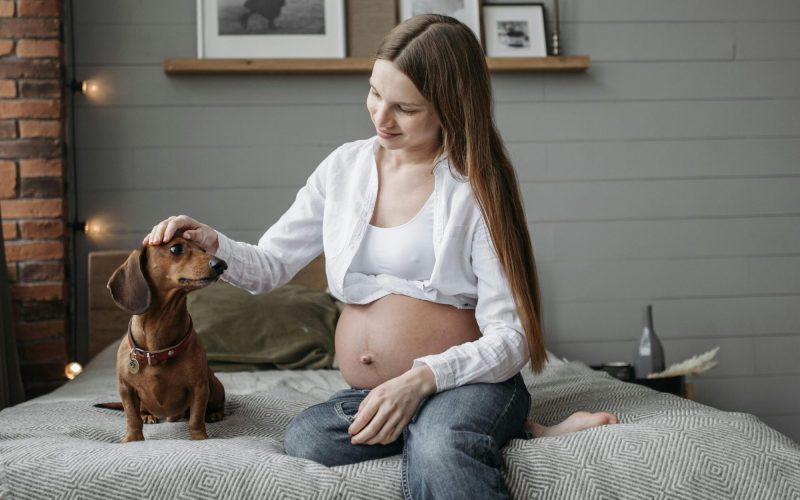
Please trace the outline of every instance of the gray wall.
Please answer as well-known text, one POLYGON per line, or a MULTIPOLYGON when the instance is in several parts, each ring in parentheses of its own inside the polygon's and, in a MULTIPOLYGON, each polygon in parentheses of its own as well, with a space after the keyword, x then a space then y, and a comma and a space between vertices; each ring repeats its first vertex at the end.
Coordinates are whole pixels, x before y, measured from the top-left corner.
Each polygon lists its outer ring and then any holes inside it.
MULTIPOLYGON (((800 442, 800 289, 800 3, 793 0, 679 0, 562 0, 563 44, 568 53, 591 55, 593 64, 586 74, 495 75, 496 118, 518 168, 542 282, 549 347, 560 355, 590 363, 630 359, 639 334, 641 306, 653 303, 656 329, 664 344, 669 364, 720 345, 719 368, 694 379, 697 400, 727 410, 751 412, 800 442)), ((156 221, 171 214, 188 213, 239 239, 253 241, 286 209, 315 164, 339 143, 369 136, 373 132, 363 103, 367 90, 366 76, 290 77, 264 76, 166 77, 161 68, 163 58, 195 56, 195 0, 76 0, 76 55, 78 76, 98 80, 103 92, 92 99, 79 98, 77 124, 80 216, 105 223, 104 234, 79 241, 81 267, 89 249, 132 248, 156 221)))

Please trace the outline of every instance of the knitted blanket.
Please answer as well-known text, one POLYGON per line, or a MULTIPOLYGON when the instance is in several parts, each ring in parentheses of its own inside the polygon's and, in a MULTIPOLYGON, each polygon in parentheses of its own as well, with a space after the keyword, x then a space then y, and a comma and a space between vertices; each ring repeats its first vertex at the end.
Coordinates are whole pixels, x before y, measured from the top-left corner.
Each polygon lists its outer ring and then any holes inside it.
MULTIPOLYGON (((185 421, 145 426, 145 442, 119 444, 126 427, 123 412, 93 407, 94 403, 118 400, 112 367, 107 367, 103 380, 90 394, 37 400, 0 411, 0 498, 161 499, 186 498, 401 498, 401 456, 331 468, 285 455, 281 443, 289 421, 304 408, 322 400, 343 384, 337 370, 271 372, 268 384, 253 383, 249 392, 229 393, 224 421, 207 425, 211 440, 189 441, 185 421), (313 383, 316 391, 297 384, 305 378, 326 383, 313 383)), ((579 410, 608 411, 620 416, 620 425, 605 426, 556 437, 512 441, 504 448, 504 474, 513 498, 630 498, 753 499, 800 498, 800 446, 749 414, 725 412, 671 395, 619 381, 576 362, 546 368, 540 375, 523 372, 532 397, 531 417, 548 426, 579 410)), ((239 377, 265 377, 256 372, 239 377)))

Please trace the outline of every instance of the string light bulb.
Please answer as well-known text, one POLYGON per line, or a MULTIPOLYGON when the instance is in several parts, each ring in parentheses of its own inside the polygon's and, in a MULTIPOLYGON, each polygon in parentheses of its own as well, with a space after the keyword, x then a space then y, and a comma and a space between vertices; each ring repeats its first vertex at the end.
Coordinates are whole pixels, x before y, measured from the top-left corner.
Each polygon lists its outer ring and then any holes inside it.
POLYGON ((72 380, 82 373, 83 369, 82 365, 77 362, 69 362, 65 367, 64 373, 66 377, 70 380, 72 380))
POLYGON ((73 92, 80 93, 85 96, 92 96, 98 93, 100 87, 96 80, 72 80, 69 86, 73 92))
POLYGON ((84 80, 82 83, 82 93, 87 96, 93 96, 97 94, 99 90, 99 85, 96 81, 92 80, 84 80))
POLYGON ((100 222, 96 220, 87 220, 84 225, 83 229, 84 233, 88 236, 98 236, 102 231, 102 226, 100 222))
POLYGON ((96 219, 82 221, 81 220, 73 221, 70 225, 75 232, 87 234, 85 235, 89 236, 99 236, 103 231, 103 225, 100 220, 96 219))

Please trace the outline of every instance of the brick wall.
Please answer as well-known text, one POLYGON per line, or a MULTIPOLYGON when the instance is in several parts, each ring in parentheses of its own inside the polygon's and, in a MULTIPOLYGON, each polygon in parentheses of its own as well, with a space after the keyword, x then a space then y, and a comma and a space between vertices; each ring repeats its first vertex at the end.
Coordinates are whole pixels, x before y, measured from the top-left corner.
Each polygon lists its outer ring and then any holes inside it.
POLYGON ((68 236, 66 218, 64 139, 64 83, 61 0, 0 0, 0 208, 21 367, 27 397, 33 397, 50 390, 64 382, 63 369, 68 357, 67 337, 68 289, 65 271, 68 236))

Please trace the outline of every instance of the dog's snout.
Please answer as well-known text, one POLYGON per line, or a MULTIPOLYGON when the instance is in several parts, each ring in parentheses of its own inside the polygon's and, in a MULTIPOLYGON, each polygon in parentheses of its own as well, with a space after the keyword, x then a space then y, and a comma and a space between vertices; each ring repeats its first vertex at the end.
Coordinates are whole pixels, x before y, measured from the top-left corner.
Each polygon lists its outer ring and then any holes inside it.
POLYGON ((209 266, 214 272, 218 274, 222 274, 226 270, 228 266, 223 260, 213 257, 209 262, 209 266))

